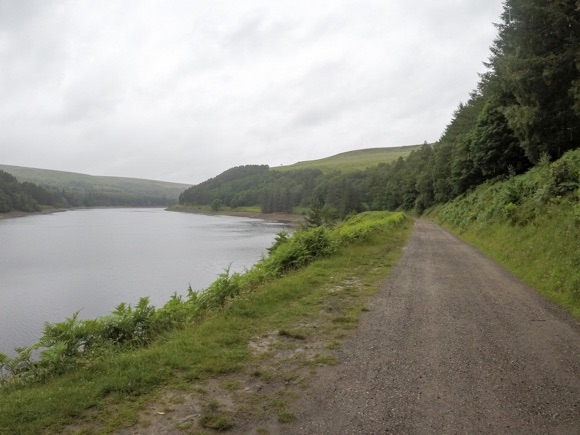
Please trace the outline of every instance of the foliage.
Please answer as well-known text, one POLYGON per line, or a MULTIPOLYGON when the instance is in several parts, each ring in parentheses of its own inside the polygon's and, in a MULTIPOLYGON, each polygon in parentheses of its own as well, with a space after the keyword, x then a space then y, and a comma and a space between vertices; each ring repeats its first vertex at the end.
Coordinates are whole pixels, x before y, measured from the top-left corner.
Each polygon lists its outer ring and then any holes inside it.
POLYGON ((31 183, 21 183, 12 175, 0 169, 0 213, 10 212, 14 210, 27 212, 40 211, 39 203, 45 204, 44 199, 51 196, 47 191, 42 188, 31 183))
POLYGON ((277 247, 270 254, 265 263, 268 271, 278 276, 292 269, 297 269, 306 265, 318 258, 330 255, 337 249, 337 241, 333 232, 324 226, 320 226, 296 232, 292 237, 287 239, 282 243, 277 242, 277 247))
POLYGON ((500 103, 498 99, 492 96, 487 101, 481 111, 473 128, 459 141, 452 170, 455 186, 455 193, 460 194, 486 180, 509 176, 514 173, 522 173, 529 167, 529 163, 506 119, 500 108, 500 103))
POLYGON ((249 165, 232 168, 217 176, 183 191, 179 198, 179 203, 187 205, 213 205, 217 204, 233 208, 260 205, 263 213, 281 212, 292 212, 294 207, 302 205, 307 206, 310 202, 313 189, 322 173, 315 170, 303 170, 286 173, 271 171, 267 165, 249 165))
POLYGON ((543 0, 507 0, 504 4, 503 23, 498 25, 499 35, 496 39, 490 64, 500 92, 508 97, 502 109, 510 126, 518 139, 527 156, 532 162, 537 163, 543 154, 549 155, 551 159, 558 159, 565 151, 577 147, 580 142, 580 117, 577 109, 577 87, 580 80, 580 65, 578 61, 578 48, 580 41, 580 11, 576 0, 547 1, 543 0))
POLYGON ((311 206, 305 219, 305 225, 310 228, 317 227, 323 225, 332 225, 338 217, 338 212, 329 205, 327 204, 323 205, 319 199, 315 197, 312 202, 311 206))
POLYGON ((214 309, 222 307, 227 299, 237 296, 242 289, 241 283, 240 274, 236 273, 230 275, 229 266, 206 290, 201 293, 197 299, 197 304, 200 310, 214 309))
POLYGON ((567 153, 560 159, 550 164, 546 158, 537 166, 525 174, 502 181, 486 183, 478 187, 472 195, 463 196, 437 209, 439 217, 443 220, 458 228, 465 229, 473 224, 478 225, 492 220, 501 222, 505 221, 513 225, 526 225, 532 222, 535 218, 544 214, 547 206, 564 201, 577 202, 576 193, 580 185, 580 150, 574 150, 567 153))
POLYGON ((363 240, 367 238, 372 234, 378 231, 388 231, 390 228, 399 226, 407 217, 402 213, 380 212, 366 212, 351 217, 342 223, 337 229, 338 236, 342 243, 351 243, 363 240))

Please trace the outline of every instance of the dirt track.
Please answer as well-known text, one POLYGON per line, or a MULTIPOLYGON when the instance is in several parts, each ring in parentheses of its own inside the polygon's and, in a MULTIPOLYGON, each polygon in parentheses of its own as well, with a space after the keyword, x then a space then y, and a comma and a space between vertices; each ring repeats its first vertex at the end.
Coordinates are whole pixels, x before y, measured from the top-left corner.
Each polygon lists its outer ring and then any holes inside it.
POLYGON ((319 377, 301 400, 296 422, 284 428, 284 433, 309 434, 456 433, 547 433, 580 434, 580 324, 561 310, 546 302, 532 290, 474 249, 432 223, 419 220, 403 257, 363 318, 360 326, 337 353, 341 364, 319 371, 319 377))

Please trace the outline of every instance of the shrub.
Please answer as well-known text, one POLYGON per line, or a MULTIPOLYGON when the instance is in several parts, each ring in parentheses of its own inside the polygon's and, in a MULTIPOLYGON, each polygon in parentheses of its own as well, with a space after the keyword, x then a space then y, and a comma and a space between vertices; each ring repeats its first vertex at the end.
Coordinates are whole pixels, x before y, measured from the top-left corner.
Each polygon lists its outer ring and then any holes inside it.
POLYGON ((197 303, 198 293, 193 291, 189 285, 187 299, 184 300, 183 296, 174 293, 166 304, 154 313, 151 320, 152 330, 157 333, 177 328, 191 320, 198 311, 199 307, 197 303))
POLYGON ((324 226, 320 226, 298 231, 290 238, 278 239, 271 251, 270 255, 264 262, 267 271, 275 275, 279 275, 287 271, 305 266, 317 258, 329 255, 335 251, 337 247, 337 241, 331 230, 324 226))
POLYGON ((133 309, 129 304, 121 303, 110 316, 100 318, 98 321, 101 325, 104 339, 114 344, 122 344, 141 345, 145 344, 152 338, 151 321, 155 313, 155 307, 148 304, 150 299, 144 296, 133 309))
POLYGON ((241 290, 241 283, 240 274, 236 273, 230 275, 230 267, 228 267, 206 290, 201 293, 197 299, 199 309, 214 309, 223 306, 226 299, 236 296, 241 290))
POLYGON ((375 231, 384 230, 402 223, 406 218, 404 214, 399 212, 394 212, 366 212, 358 214, 349 218, 338 227, 337 232, 339 239, 341 243, 352 243, 356 241, 363 240, 375 231))

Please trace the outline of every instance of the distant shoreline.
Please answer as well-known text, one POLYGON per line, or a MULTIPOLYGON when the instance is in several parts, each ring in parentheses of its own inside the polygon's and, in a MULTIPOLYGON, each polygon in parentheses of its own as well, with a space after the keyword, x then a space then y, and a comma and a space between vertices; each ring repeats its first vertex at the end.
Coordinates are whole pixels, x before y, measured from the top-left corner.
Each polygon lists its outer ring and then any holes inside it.
MULTIPOLYGON (((218 215, 228 216, 243 217, 273 221, 287 224, 293 226, 298 226, 304 222, 305 217, 301 215, 286 213, 266 213, 246 211, 238 211, 232 210, 215 212, 207 210, 188 208, 176 209, 178 208, 165 208, 166 211, 199 214, 214 216, 220 216, 218 215)), ((0 213, 0 221, 5 220, 31 216, 44 215, 68 211, 104 208, 148 208, 146 207, 124 207, 85 207, 62 209, 48 209, 35 212, 12 211, 4 213, 0 213)), ((153 208, 163 208, 161 207, 150 207, 153 208)))
POLYGON ((45 215, 62 212, 68 211, 71 209, 47 209, 45 210, 37 211, 33 212, 15 211, 6 212, 4 213, 0 213, 0 220, 4 220, 24 217, 40 215, 45 215))
POLYGON ((45 209, 40 211, 30 212, 16 211, 12 211, 4 213, 0 213, 0 221, 3 220, 32 216, 42 215, 46 215, 56 213, 79 210, 104 209, 139 208, 156 208, 163 209, 165 206, 97 206, 93 207, 81 207, 63 208, 45 209))
POLYGON ((237 211, 233 210, 221 211, 211 211, 203 209, 187 208, 170 208, 165 209, 168 211, 208 215, 219 215, 251 218, 281 222, 293 226, 298 226, 304 222, 304 216, 295 214, 285 213, 266 213, 247 211, 237 211))

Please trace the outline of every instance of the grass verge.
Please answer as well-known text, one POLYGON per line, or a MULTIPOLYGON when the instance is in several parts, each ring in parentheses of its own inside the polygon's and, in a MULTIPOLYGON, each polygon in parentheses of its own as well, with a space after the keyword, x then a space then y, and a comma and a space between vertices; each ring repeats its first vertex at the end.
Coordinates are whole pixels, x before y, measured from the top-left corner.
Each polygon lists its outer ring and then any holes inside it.
POLYGON ((397 260, 411 229, 411 222, 403 220, 396 225, 378 226, 360 238, 354 238, 331 256, 317 260, 302 269, 288 271, 284 276, 238 294, 235 298, 227 299, 223 308, 212 311, 175 331, 165 333, 146 347, 129 351, 102 352, 85 367, 77 367, 61 375, 27 386, 8 386, 0 392, 0 433, 33 434, 47 432, 107 433, 134 426, 153 429, 159 433, 176 430, 192 433, 210 433, 223 430, 244 431, 250 427, 261 433, 276 431, 275 427, 295 419, 292 407, 320 366, 337 363, 332 352, 355 326, 361 313, 368 309, 367 302, 397 260))
POLYGON ((546 161, 526 174, 505 181, 484 184, 471 193, 441 207, 431 210, 430 216, 440 223, 483 251, 549 299, 565 307, 580 319, 580 149, 568 153, 561 159, 550 164, 546 161))

